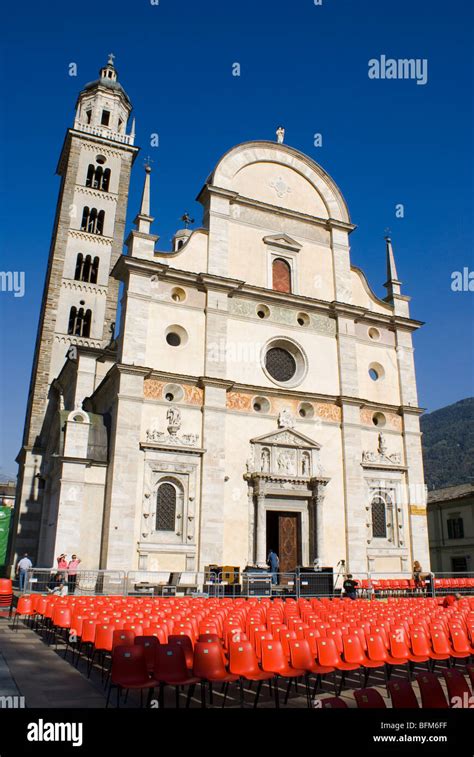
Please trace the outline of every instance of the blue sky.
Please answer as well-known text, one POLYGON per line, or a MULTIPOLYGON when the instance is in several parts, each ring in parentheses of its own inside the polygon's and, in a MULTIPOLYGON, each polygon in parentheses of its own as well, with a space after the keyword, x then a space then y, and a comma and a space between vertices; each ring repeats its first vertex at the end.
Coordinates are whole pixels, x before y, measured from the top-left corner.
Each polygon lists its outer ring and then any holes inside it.
POLYGON ((26 272, 25 297, 0 292, 1 326, 0 336, 2 442, 0 472, 16 473, 15 457, 19 449, 45 271, 59 183, 55 168, 66 129, 72 125, 77 94, 86 82, 95 79, 109 52, 115 52, 119 78, 132 100, 137 121, 137 144, 143 147, 132 176, 127 228, 137 211, 143 176, 143 156, 153 155, 152 206, 160 249, 166 249, 185 209, 200 223, 201 209, 194 199, 219 157, 235 144, 251 139, 273 139, 277 124, 286 126, 286 143, 310 155, 330 173, 341 188, 357 228, 351 238, 353 263, 363 268, 377 295, 385 295, 384 229, 391 227, 402 290, 413 297, 411 314, 427 324, 415 337, 420 403, 430 411, 473 394, 473 292, 451 292, 451 272, 474 267, 472 239, 473 157, 471 0, 325 0, 317 7, 312 0, 243 0, 239 2, 171 0, 100 3, 24 2, 5 6, 1 60, 2 114, 0 118, 2 183, 1 269, 26 272), (369 80, 368 60, 382 56, 428 60, 428 83, 422 87, 412 80, 369 80), (150 148, 150 134, 159 133, 160 148, 150 148), (78 64, 77 78, 67 75, 70 62, 78 64), (396 204, 404 204, 405 218, 395 218, 396 204), (313 146, 315 132, 323 135, 323 147, 313 146), (241 77, 232 76, 232 64, 241 65, 241 77))

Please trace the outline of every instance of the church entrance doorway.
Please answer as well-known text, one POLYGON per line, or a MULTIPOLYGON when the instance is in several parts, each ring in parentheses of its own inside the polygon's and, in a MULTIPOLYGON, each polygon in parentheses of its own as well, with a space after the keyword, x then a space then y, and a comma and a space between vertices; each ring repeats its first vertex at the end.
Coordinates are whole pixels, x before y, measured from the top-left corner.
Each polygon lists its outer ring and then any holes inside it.
POLYGON ((301 514, 296 512, 287 512, 267 510, 266 517, 267 553, 272 549, 278 554, 280 562, 280 573, 294 572, 297 566, 301 564, 301 514))

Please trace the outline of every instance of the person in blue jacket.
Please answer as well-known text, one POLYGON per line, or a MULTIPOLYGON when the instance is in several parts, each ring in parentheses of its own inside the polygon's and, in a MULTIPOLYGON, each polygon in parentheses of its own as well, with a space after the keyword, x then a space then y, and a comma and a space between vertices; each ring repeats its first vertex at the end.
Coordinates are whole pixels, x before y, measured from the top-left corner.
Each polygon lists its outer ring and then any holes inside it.
POLYGON ((272 583, 277 585, 278 581, 277 574, 279 570, 279 560, 278 556, 275 551, 271 549, 268 555, 267 560, 267 564, 269 565, 270 571, 272 575, 272 583))

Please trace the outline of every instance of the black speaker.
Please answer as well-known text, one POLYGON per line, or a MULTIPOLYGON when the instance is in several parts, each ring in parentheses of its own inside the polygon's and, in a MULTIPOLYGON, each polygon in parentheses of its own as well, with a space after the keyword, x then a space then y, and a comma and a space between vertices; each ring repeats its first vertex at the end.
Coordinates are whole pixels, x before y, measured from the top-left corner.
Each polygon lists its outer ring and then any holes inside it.
POLYGON ((297 569, 297 580, 299 584, 299 592, 300 596, 324 597, 332 597, 334 593, 334 571, 332 567, 324 567, 317 571, 312 567, 299 566, 297 569))
POLYGON ((243 592, 248 596, 271 596, 272 590, 272 579, 271 575, 265 575, 263 571, 261 575, 256 575, 248 574, 244 572, 243 577, 243 592))

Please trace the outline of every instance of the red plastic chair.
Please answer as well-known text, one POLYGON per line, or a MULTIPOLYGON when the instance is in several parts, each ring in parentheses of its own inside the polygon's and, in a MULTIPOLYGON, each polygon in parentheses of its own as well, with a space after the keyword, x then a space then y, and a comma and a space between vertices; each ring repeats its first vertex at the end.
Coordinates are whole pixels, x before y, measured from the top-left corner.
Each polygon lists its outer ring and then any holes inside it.
POLYGON ((141 646, 144 648, 146 662, 149 675, 153 674, 155 665, 156 649, 160 643, 156 636, 136 636, 133 644, 141 646))
MULTIPOLYGON (((264 640, 262 643, 262 659, 261 663, 263 671, 274 673, 276 676, 288 679, 288 685, 285 700, 285 704, 287 703, 292 681, 306 675, 304 669, 298 669, 288 664, 284 654, 281 642, 272 640, 264 640)), ((279 709, 278 682, 278 677, 275 686, 275 706, 279 709)))
POLYGON ((452 707, 455 706, 454 701, 456 698, 460 698, 463 707, 466 697, 468 702, 472 694, 468 684, 463 674, 459 671, 455 669, 446 669, 442 671, 447 686, 448 694, 448 699, 452 707))
POLYGON ((22 595, 18 600, 17 605, 15 609, 12 627, 14 629, 18 626, 17 622, 20 617, 27 618, 32 618, 35 614, 33 603, 33 598, 28 595, 22 595))
POLYGON ((438 679, 433 673, 423 673, 415 677, 420 689, 422 704, 422 708, 426 708, 445 709, 449 707, 442 688, 438 679))
MULTIPOLYGON (((297 639, 289 642, 290 653, 290 661, 293 668, 304 670, 307 679, 311 673, 316 676, 316 682, 313 692, 313 696, 317 693, 318 686, 321 687, 322 677, 331 673, 335 674, 335 668, 321 665, 314 661, 309 641, 297 639)), ((308 700, 308 706, 312 706, 310 700, 308 700)))
POLYGON ((199 682, 199 678, 193 675, 189 672, 183 647, 178 645, 164 645, 163 644, 155 646, 155 656, 154 667, 155 678, 159 681, 160 687, 160 707, 164 707, 164 689, 166 685, 175 687, 176 701, 176 707, 179 708, 179 688, 183 686, 189 686, 186 704, 187 709, 189 706, 190 700, 194 692, 195 686, 199 682))
POLYGON ((339 688, 339 694, 341 693, 345 678, 346 672, 360 669, 360 664, 346 662, 341 659, 336 646, 336 642, 334 638, 323 638, 318 640, 318 660, 321 665, 335 668, 341 672, 341 678, 339 688))
POLYGON ((94 660, 96 653, 99 653, 101 664, 101 677, 103 682, 103 676, 106 656, 112 654, 113 642, 113 635, 116 627, 112 624, 103 624, 101 623, 96 626, 95 631, 94 646, 90 656, 88 665, 87 676, 89 679, 92 669, 94 660))
POLYGON ((405 680, 398 681, 388 681, 388 689, 391 697, 393 709, 419 709, 419 704, 410 682, 405 680))
POLYGON ((144 690, 149 690, 148 703, 150 702, 154 688, 158 685, 158 681, 149 677, 144 650, 142 646, 118 646, 113 650, 112 660, 111 673, 106 706, 107 708, 109 703, 111 690, 113 686, 117 687, 117 707, 120 707, 120 698, 122 690, 140 690, 140 704, 142 707, 143 701, 142 696, 144 690))
POLYGON ((257 681, 257 688, 254 703, 254 708, 257 707, 262 685, 264 681, 271 682, 274 677, 274 673, 262 671, 258 664, 258 661, 251 643, 247 641, 241 642, 231 642, 229 651, 230 655, 230 662, 229 669, 231 673, 239 676, 240 690, 240 706, 244 707, 244 699, 243 680, 252 681, 257 681))
POLYGON ((464 658, 468 659, 474 652, 474 648, 470 645, 468 637, 466 633, 463 629, 453 631, 451 635, 452 641, 452 646, 451 657, 458 659, 464 658))
POLYGON ((355 690, 354 695, 358 709, 382 709, 386 708, 386 704, 382 696, 376 689, 369 688, 359 690, 355 690))
POLYGON ((262 642, 273 639, 271 632, 267 631, 256 632, 254 641, 255 643, 255 650, 257 658, 261 663, 262 653, 262 642))
POLYGON ((442 631, 434 631, 431 639, 433 648, 430 657, 433 662, 433 669, 437 661, 446 661, 449 668, 453 650, 449 643, 447 635, 442 631))
POLYGON ((185 656, 187 667, 192 670, 193 664, 193 644, 191 639, 189 636, 180 634, 176 635, 173 634, 168 637, 168 645, 173 646, 178 646, 182 648, 185 656))
POLYGON ((223 708, 225 705, 229 683, 239 681, 239 676, 229 673, 226 669, 223 661, 221 644, 213 642, 209 644, 201 642, 197 642, 194 649, 193 674, 201 679, 201 703, 202 707, 206 707, 205 686, 206 681, 209 685, 210 701, 212 705, 212 684, 218 682, 224 684, 224 693, 223 708))
POLYGON ((347 703, 341 698, 336 696, 337 697, 331 697, 325 698, 320 700, 322 710, 323 709, 347 709, 348 707, 347 703))

